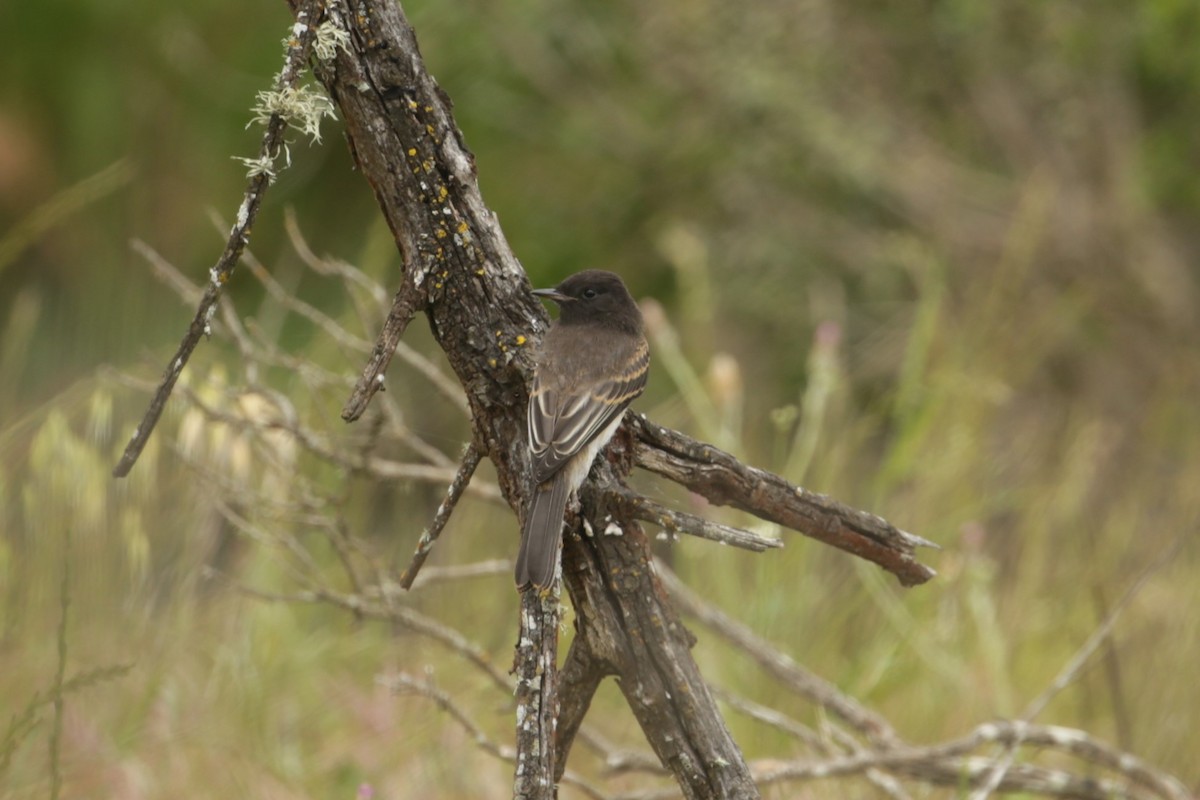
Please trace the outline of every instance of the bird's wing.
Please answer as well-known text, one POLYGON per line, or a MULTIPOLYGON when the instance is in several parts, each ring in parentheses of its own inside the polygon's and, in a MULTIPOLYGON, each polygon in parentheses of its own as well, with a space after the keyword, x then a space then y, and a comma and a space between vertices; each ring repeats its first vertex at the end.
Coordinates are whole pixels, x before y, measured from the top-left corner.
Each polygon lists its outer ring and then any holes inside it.
POLYGON ((579 383, 568 390, 548 385, 540 374, 536 374, 528 408, 528 433, 535 481, 541 483, 549 479, 574 455, 582 450, 641 394, 645 387, 648 373, 649 355, 647 343, 643 339, 618 374, 579 383))

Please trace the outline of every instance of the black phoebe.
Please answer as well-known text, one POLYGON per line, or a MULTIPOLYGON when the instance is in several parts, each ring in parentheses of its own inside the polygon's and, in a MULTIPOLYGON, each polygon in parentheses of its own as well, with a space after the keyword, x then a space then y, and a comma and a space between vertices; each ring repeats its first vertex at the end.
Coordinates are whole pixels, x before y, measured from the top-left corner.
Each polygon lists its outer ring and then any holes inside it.
POLYGON ((583 483, 594 460, 619 426, 625 409, 644 389, 648 375, 649 353, 640 310, 619 277, 608 271, 588 270, 572 275, 553 289, 534 290, 534 294, 553 300, 560 308, 559 319, 549 328, 538 356, 528 410, 528 435, 534 484, 514 574, 518 588, 548 588, 555 578, 564 515, 569 495, 583 483))

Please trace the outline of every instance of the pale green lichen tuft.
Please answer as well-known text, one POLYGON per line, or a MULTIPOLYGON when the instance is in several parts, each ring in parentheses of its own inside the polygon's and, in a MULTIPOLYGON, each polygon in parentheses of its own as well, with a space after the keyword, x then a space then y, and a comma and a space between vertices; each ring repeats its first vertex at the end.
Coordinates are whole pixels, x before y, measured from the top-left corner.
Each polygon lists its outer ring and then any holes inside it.
MULTIPOLYGON (((255 158, 251 158, 234 156, 233 158, 247 167, 246 178, 254 178, 264 174, 270 182, 274 182, 277 176, 274 159, 278 157, 278 151, 275 156, 262 156, 255 158)), ((280 148, 285 159, 284 168, 291 167, 290 150, 286 144, 280 148)))
POLYGON ((350 39, 348 32, 329 20, 328 20, 317 27, 313 48, 313 52, 321 62, 328 62, 334 59, 338 50, 349 53, 350 39))
POLYGON ((321 92, 309 86, 298 86, 275 90, 258 92, 256 105, 252 108, 253 116, 248 126, 255 123, 267 125, 272 116, 277 114, 283 118, 290 127, 308 136, 313 143, 321 143, 320 123, 323 118, 335 118, 334 106, 331 100, 321 92))

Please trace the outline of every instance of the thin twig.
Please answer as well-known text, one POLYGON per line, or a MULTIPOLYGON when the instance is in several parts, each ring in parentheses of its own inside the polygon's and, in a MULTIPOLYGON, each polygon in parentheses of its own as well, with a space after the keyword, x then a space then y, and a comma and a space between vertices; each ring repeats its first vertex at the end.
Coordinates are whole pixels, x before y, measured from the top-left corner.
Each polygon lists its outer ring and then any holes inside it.
POLYGON ((634 518, 651 523, 673 533, 689 535, 755 552, 784 547, 784 543, 778 539, 764 537, 746 530, 716 523, 701 517, 667 508, 629 490, 619 488, 610 493, 616 500, 627 507, 634 518))
MULTIPOLYGON (((1113 607, 1104 620, 1064 666, 1051 684, 1027 706, 1020 719, 1021 723, 1030 723, 1048 706, 1052 699, 1076 679, 1084 666, 1111 635, 1112 630, 1122 613, 1153 575, 1173 561, 1184 543, 1181 536, 1153 562, 1145 568, 1113 607)), ((971 796, 971 800, 985 800, 1001 786, 1007 772, 1012 767, 1018 747, 1022 744, 1022 739, 1017 737, 996 760, 977 791, 971 796)))
POLYGON ((342 411, 342 418, 348 422, 356 420, 364 413, 372 397, 384 384, 386 370, 409 323, 426 301, 423 280, 419 283, 413 273, 417 271, 414 266, 406 270, 404 281, 394 297, 392 306, 361 375, 342 411))
POLYGON ((67 652, 68 614, 70 602, 72 539, 71 526, 64 527, 62 562, 63 566, 60 587, 60 620, 57 633, 57 658, 54 682, 52 690, 54 717, 49 742, 49 754, 51 777, 50 800, 59 800, 62 785, 61 758, 62 737, 64 717, 64 689, 67 652))
MULTIPOLYGON (((483 730, 453 699, 449 694, 433 686, 427 681, 418 680, 406 674, 401 673, 378 678, 379 684, 395 693, 414 694, 431 700, 465 729, 470 736, 481 749, 499 759, 512 763, 516 761, 516 751, 510 747, 502 747, 490 738, 483 730)), ((576 787, 588 797, 598 800, 610 800, 607 796, 576 774, 569 771, 562 776, 562 782, 576 787)))
MULTIPOLYGON (((146 413, 131 437, 121 458, 112 473, 116 477, 125 477, 136 462, 160 418, 179 376, 201 339, 209 333, 211 320, 224 289, 231 277, 249 237, 264 195, 271 182, 271 173, 266 170, 252 171, 235 224, 230 232, 223 254, 210 272, 210 280, 193 319, 174 356, 169 363, 146 413)), ((276 92, 292 91, 307 62, 315 35, 316 11, 319 5, 318 0, 306 0, 296 15, 297 23, 293 28, 294 36, 289 39, 285 64, 275 83, 276 92)), ((259 151, 259 162, 269 163, 285 148, 284 135, 290 124, 285 114, 277 112, 270 115, 259 151)))
POLYGON ((468 639, 460 632, 409 607, 393 603, 388 595, 380 594, 381 602, 358 595, 342 593, 323 586, 290 593, 278 593, 265 591, 241 584, 221 574, 209 571, 211 575, 222 578, 233 588, 246 595, 265 601, 283 603, 318 604, 325 603, 344 609, 361 618, 387 621, 436 641, 462 657, 484 673, 496 687, 506 694, 512 694, 513 683, 502 670, 497 667, 486 650, 468 639))
MULTIPOLYGON (((869 752, 830 761, 814 762, 770 763, 766 768, 755 771, 755 780, 762 786, 786 781, 824 779, 861 773, 870 768, 886 769, 906 774, 928 783, 951 786, 975 786, 983 781, 993 763, 992 759, 974 757, 949 761, 925 758, 920 752, 887 751, 880 753, 869 752)), ((1132 789, 1120 781, 1076 775, 1066 771, 1021 764, 1015 766, 999 787, 1006 792, 1023 791, 1047 796, 1091 800, 1138 799, 1146 797, 1145 793, 1132 789)))
POLYGON ((347 285, 354 284, 365 290, 378 305, 381 314, 386 307, 387 292, 375 281, 360 270, 345 262, 318 257, 311 249, 301 231, 294 207, 288 205, 284 213, 284 222, 285 230, 294 249, 302 261, 315 272, 324 276, 336 276, 342 279, 347 285))
POLYGON ((449 519, 481 459, 481 451, 471 442, 464 451, 461 463, 443 501, 439 506, 429 527, 423 531, 409 565, 400 577, 398 583, 406 590, 411 588, 412 584, 449 519))
POLYGON ((439 583, 487 577, 495 577, 501 575, 506 575, 512 571, 514 565, 510 559, 501 558, 472 563, 437 566, 427 566, 422 569, 419 575, 413 583, 413 588, 418 588, 439 583))
POLYGON ((827 752, 830 746, 820 735, 809 727, 774 708, 761 705, 733 692, 715 686, 711 689, 717 698, 731 707, 753 719, 802 742, 817 752, 827 752))
MULTIPOLYGON (((962 758, 972 751, 991 743, 1032 746, 1062 751, 1121 774, 1134 783, 1167 800, 1186 800, 1191 796, 1186 786, 1174 777, 1153 769, 1144 762, 1093 738, 1084 731, 1056 726, 1035 726, 1017 722, 985 723, 961 739, 926 747, 900 746, 883 751, 864 752, 824 761, 771 762, 758 765, 755 778, 764 784, 790 780, 822 779, 850 775, 874 769, 903 773, 926 782, 945 785, 980 784, 988 777, 993 760, 974 757, 962 758)), ((1006 791, 1024 790, 1047 795, 1092 798, 1145 796, 1143 792, 1109 780, 1078 776, 1066 771, 1045 769, 1028 765, 1018 765, 999 786, 1006 791)))
MULTIPOLYGON (((364 324, 377 325, 378 319, 386 310, 387 291, 370 277, 352 265, 339 260, 318 258, 304 239, 293 209, 289 207, 285 212, 285 228, 294 248, 301 260, 315 272, 321 275, 339 277, 347 288, 347 295, 355 299, 360 319, 364 324), (376 308, 370 314, 357 303, 358 293, 350 291, 351 287, 358 287, 368 293, 376 308)), ((436 390, 462 412, 469 414, 470 409, 460 386, 443 372, 431 359, 400 340, 397 344, 395 352, 401 359, 429 380, 436 390)))
POLYGON ((664 586, 683 611, 697 618, 712 630, 727 639, 752 658, 787 687, 839 717, 878 745, 887 746, 900 740, 888 721, 853 698, 841 692, 826 680, 807 671, 788 656, 766 642, 747 627, 701 599, 693 592, 660 560, 655 559, 655 568, 664 586))
MULTIPOLYGON (((212 420, 223 422, 237 428, 252 428, 262 430, 278 430, 288 433, 306 450, 325 461, 382 480, 412 480, 436 483, 451 483, 458 473, 447 467, 393 461, 375 456, 354 457, 344 452, 324 437, 289 420, 252 421, 238 415, 216 409, 200 398, 196 392, 185 386, 182 391, 191 404, 212 420)), ((466 493, 494 502, 503 502, 503 497, 497 484, 486 482, 474 482, 463 488, 466 493)))

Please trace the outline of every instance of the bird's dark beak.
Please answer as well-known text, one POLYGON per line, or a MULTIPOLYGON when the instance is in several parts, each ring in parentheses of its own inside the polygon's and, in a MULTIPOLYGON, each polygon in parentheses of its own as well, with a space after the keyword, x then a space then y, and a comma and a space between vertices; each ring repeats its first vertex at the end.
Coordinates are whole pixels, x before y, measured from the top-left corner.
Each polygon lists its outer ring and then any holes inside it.
POLYGON ((531 293, 539 297, 546 298, 558 303, 571 302, 574 298, 563 293, 554 288, 536 289, 531 293))

